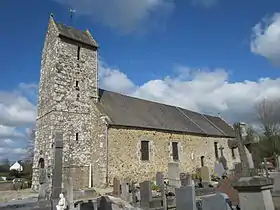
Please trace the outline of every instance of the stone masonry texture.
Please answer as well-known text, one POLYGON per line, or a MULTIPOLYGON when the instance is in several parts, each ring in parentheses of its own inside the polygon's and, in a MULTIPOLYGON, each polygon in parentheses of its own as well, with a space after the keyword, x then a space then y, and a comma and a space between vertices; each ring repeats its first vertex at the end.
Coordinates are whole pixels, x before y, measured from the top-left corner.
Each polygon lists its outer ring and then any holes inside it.
MULTIPOLYGON (((92 165, 92 186, 101 187, 105 185, 107 181, 112 182, 114 177, 136 181, 141 181, 154 178, 156 172, 163 171, 166 176, 168 163, 172 161, 172 142, 178 142, 180 167, 183 172, 195 172, 196 168, 200 166, 200 157, 205 156, 204 165, 213 168, 215 160, 214 143, 218 141, 218 145, 224 147, 224 154, 228 162, 229 169, 233 167, 233 163, 239 161, 238 149, 235 150, 236 159, 233 159, 226 138, 213 138, 159 131, 144 130, 133 128, 111 127, 107 128, 106 116, 97 109, 98 97, 98 53, 96 48, 86 46, 69 39, 60 37, 56 24, 51 17, 42 53, 37 119, 36 124, 36 133, 33 168, 32 188, 38 191, 39 183, 39 161, 42 157, 51 177, 54 161, 54 135, 56 131, 63 132, 63 179, 72 176, 75 189, 87 188, 89 184, 89 166, 92 165), (150 161, 140 161, 140 150, 141 140, 149 140, 150 161), (79 59, 76 53, 80 52, 79 59)), ((49 179, 49 186, 51 186, 51 178, 49 179)))
POLYGON ((110 128, 108 134, 109 141, 108 143, 109 155, 108 159, 109 165, 109 180, 112 182, 113 177, 117 177, 121 179, 133 180, 138 182, 149 179, 154 179, 157 171, 163 171, 167 177, 167 168, 169 162, 173 162, 172 155, 171 142, 178 142, 179 148, 179 163, 181 171, 184 172, 195 173, 196 169, 201 166, 200 157, 205 156, 204 161, 204 165, 209 167, 210 171, 214 168, 215 157, 214 142, 217 142, 219 147, 222 146, 225 148, 223 153, 227 160, 228 166, 231 170, 236 162, 240 162, 238 149, 235 149, 235 153, 236 159, 233 159, 231 151, 228 145, 228 139, 224 138, 215 138, 195 136, 183 134, 178 134, 165 132, 134 129, 114 128, 110 128), (144 161, 140 160, 140 141, 145 140, 150 142, 150 161, 144 161))
POLYGON ((58 36, 58 32, 55 23, 52 18, 50 20, 42 55, 40 83, 39 89, 38 114, 36 125, 35 153, 34 155, 32 189, 38 190, 38 162, 40 158, 44 158, 45 167, 52 169, 54 155, 53 151, 54 133, 58 131, 63 133, 63 169, 64 177, 75 174, 74 185, 78 188, 83 188, 88 186, 88 172, 90 163, 94 166, 93 175, 100 178, 92 180, 94 185, 101 185, 105 183, 105 179, 106 147, 104 134, 106 127, 101 114, 95 107, 94 103, 96 103, 98 94, 96 90, 97 84, 97 50, 86 46, 81 45, 69 40, 64 40, 58 36), (80 46, 80 60, 77 59, 78 46, 80 46), (75 88, 77 80, 79 88, 75 88), (78 139, 75 138, 78 134, 78 139))

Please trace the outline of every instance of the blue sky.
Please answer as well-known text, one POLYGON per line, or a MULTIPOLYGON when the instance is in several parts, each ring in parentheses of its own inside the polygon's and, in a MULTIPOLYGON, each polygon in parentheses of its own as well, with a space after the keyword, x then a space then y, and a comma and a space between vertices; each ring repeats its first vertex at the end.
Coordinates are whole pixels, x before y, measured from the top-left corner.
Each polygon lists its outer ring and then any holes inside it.
POLYGON ((39 80, 41 53, 47 28, 49 16, 52 11, 56 21, 72 25, 83 30, 88 28, 100 46, 100 85, 104 88, 147 99, 176 105, 202 112, 214 114, 220 113, 228 122, 239 120, 254 122, 251 111, 255 103, 264 98, 277 98, 280 87, 279 69, 280 47, 280 5, 278 0, 257 1, 249 0, 245 1, 215 0, 66 0, 28 0, 24 1, 8 0, 1 0, 0 14, 1 36, 0 42, 1 54, 0 101, 0 154, 6 156, 14 151, 20 155, 25 151, 19 149, 27 146, 26 128, 30 128, 34 123, 36 115, 37 87, 39 80), (69 7, 77 10, 71 22, 69 7), (23 135, 14 137, 15 133, 23 135))

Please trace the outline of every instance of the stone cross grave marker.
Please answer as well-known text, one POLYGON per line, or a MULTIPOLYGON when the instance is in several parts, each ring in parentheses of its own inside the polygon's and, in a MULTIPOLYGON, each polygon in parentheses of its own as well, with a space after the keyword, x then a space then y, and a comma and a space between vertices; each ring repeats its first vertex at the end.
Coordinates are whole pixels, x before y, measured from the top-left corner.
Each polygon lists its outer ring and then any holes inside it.
POLYGON ((179 172, 180 174, 179 164, 177 163, 168 163, 168 175, 169 185, 175 187, 180 187, 180 177, 179 172))
POLYGON ((244 130, 244 125, 242 123, 238 123, 234 125, 234 127, 236 134, 238 145, 240 156, 240 158, 242 166, 242 175, 245 176, 245 177, 250 175, 249 168, 249 163, 248 158, 246 154, 245 147, 244 142, 243 144, 245 134, 242 133, 241 130, 244 130))
POLYGON ((217 193, 218 194, 215 194, 204 196, 201 197, 202 203, 202 210, 226 210, 230 209, 227 207, 229 207, 225 199, 221 194, 217 193))
POLYGON ((190 185, 192 186, 186 186, 181 188, 177 188, 175 189, 176 199, 176 210, 196 210, 196 199, 195 190, 194 186, 190 185))
POLYGON ((54 142, 54 167, 52 181, 52 193, 51 197, 54 209, 55 210, 55 206, 57 205, 59 198, 59 196, 62 191, 62 170, 63 152, 63 134, 58 132, 55 133, 54 142))

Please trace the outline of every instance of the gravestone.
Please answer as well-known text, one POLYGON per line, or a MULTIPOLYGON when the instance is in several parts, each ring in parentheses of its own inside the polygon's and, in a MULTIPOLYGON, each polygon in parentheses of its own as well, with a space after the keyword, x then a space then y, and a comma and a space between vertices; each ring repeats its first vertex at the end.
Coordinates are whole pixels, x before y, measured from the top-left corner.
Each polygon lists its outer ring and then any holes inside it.
POLYGON ((129 184, 127 182, 123 181, 121 184, 121 198, 125 200, 125 201, 129 201, 130 197, 129 190, 129 184))
POLYGON ((270 172, 269 174, 272 179, 273 177, 274 183, 272 192, 273 191, 274 193, 278 193, 279 195, 280 191, 280 172, 276 171, 278 172, 270 172))
POLYGON ((121 193, 120 180, 116 178, 114 178, 113 181, 113 194, 116 196, 120 196, 121 193))
POLYGON ((54 210, 55 210, 55 206, 56 206, 59 200, 59 196, 62 191, 62 173, 63 145, 63 134, 58 132, 55 133, 54 142, 54 167, 52 179, 52 192, 51 199, 53 204, 54 210))
POLYGON ((180 173, 180 177, 181 185, 182 187, 192 185, 192 179, 190 174, 186 173, 180 173))
POLYGON ((151 182, 149 181, 145 181, 140 183, 140 207, 143 208, 149 208, 150 206, 150 202, 152 199, 151 182))
POLYGON ((46 169, 44 168, 39 168, 39 193, 38 200, 46 200, 47 198, 47 194, 48 182, 48 178, 46 174, 46 169))
POLYGON ((280 155, 277 155, 277 171, 280 172, 280 155))
POLYGON ((168 163, 168 175, 169 185, 172 186, 176 187, 180 187, 180 177, 179 172, 180 174, 179 164, 177 163, 168 163))
POLYGON ((216 194, 209 195, 207 196, 203 196, 201 197, 202 203, 202 210, 228 210, 228 205, 224 197, 218 193, 216 194))
POLYGON ((102 210, 112 210, 112 203, 110 199, 106 196, 102 196, 100 199, 99 204, 99 209, 102 210))
POLYGON ((209 183, 211 179, 210 176, 209 168, 206 166, 200 168, 200 173, 202 181, 202 182, 209 183))
POLYGON ((186 186, 182 188, 177 188, 175 189, 176 199, 176 210, 196 210, 196 200, 195 191, 195 187, 191 185, 192 186, 186 186))
POLYGON ((69 210, 73 210, 74 208, 74 199, 73 192, 74 194, 73 189, 73 184, 72 177, 68 177, 67 180, 66 186, 67 200, 69 208, 69 210))
POLYGON ((246 210, 275 210, 273 201, 272 199, 271 190, 273 187, 273 179, 264 177, 259 177, 255 176, 257 177, 241 177, 237 182, 233 183, 234 188, 238 191, 238 193, 240 204, 240 208, 246 210))
POLYGON ((156 175, 156 185, 160 187, 161 194, 162 198, 162 205, 164 210, 166 209, 167 205, 166 197, 166 193, 164 181, 164 176, 162 172, 157 172, 156 175))
POLYGON ((222 177, 225 172, 225 170, 223 164, 220 162, 216 161, 214 167, 214 172, 218 177, 222 177))
POLYGON ((225 157, 224 156, 223 152, 224 148, 222 145, 220 148, 219 147, 221 153, 221 157, 219 158, 219 162, 222 163, 224 170, 227 170, 228 169, 227 165, 227 161, 225 157))

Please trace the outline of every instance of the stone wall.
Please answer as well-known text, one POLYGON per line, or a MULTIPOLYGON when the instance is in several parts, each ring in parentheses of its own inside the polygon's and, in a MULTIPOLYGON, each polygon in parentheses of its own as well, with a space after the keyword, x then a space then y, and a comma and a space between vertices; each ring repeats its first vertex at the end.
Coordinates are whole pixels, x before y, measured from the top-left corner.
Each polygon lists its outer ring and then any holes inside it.
POLYGON ((216 138, 204 137, 181 134, 174 134, 166 132, 119 128, 110 128, 108 132, 109 166, 109 178, 111 183, 114 176, 124 179, 139 181, 141 181, 154 178, 157 171, 163 171, 166 176, 168 163, 174 161, 172 160, 171 143, 173 141, 178 142, 179 148, 179 160, 181 171, 194 173, 196 168, 201 166, 200 156, 205 156, 204 161, 205 165, 213 170, 215 158, 214 142, 218 142, 218 147, 223 146, 224 148, 224 155, 228 162, 228 167, 232 168, 235 162, 239 161, 238 149, 235 149, 236 160, 232 158, 231 151, 228 146, 227 142, 228 140, 224 138, 216 138), (150 161, 144 161, 140 160, 140 144, 141 140, 146 140, 150 141, 150 161))
MULTIPOLYGON (((53 168, 54 158, 53 148, 54 138, 54 133, 57 131, 63 133, 63 167, 67 168, 71 165, 75 165, 75 172, 81 177, 88 177, 88 171, 84 169, 87 165, 92 164, 95 168, 93 175, 101 178, 94 180, 93 185, 97 186, 105 183, 106 165, 106 155, 105 132, 106 126, 102 116, 96 108, 95 104, 98 98, 97 85, 98 85, 97 64, 97 49, 59 37, 55 23, 51 17, 43 51, 39 93, 38 114, 36 126, 36 133, 32 188, 38 190, 38 162, 41 157, 45 160, 45 167, 53 168), (79 47, 80 55, 78 60, 77 54, 79 47)), ((73 184, 78 188, 83 188, 85 183, 73 184)), ((63 175, 68 176, 70 172, 65 169, 63 175)))

